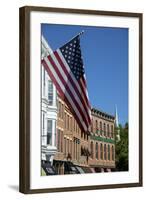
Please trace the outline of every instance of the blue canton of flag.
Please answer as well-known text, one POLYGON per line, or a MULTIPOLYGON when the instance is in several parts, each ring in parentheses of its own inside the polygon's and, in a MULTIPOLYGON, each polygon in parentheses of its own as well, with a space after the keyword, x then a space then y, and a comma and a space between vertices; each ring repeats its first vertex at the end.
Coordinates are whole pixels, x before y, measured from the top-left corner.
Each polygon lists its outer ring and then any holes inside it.
POLYGON ((60 48, 62 53, 68 64, 71 69, 72 73, 75 75, 76 79, 80 79, 80 77, 84 75, 84 71, 83 62, 81 55, 80 43, 80 39, 78 35, 77 37, 73 39, 68 43, 64 45, 64 46, 60 48))

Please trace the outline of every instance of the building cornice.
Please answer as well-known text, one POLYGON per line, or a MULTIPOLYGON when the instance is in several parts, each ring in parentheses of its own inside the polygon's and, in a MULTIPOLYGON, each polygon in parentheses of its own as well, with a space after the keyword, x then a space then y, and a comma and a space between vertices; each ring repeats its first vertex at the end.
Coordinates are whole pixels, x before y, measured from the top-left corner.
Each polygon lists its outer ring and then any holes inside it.
POLYGON ((91 110, 91 114, 100 118, 114 122, 115 120, 115 116, 112 115, 107 113, 95 108, 92 108, 91 110))

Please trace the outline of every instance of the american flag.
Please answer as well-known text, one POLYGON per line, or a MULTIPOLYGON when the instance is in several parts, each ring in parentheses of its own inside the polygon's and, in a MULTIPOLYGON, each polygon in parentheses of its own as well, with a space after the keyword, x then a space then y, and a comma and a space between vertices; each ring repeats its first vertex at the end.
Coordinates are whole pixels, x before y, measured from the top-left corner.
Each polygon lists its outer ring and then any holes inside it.
POLYGON ((64 100, 66 103, 70 108, 74 116, 82 131, 87 132, 89 129, 91 122, 91 107, 89 101, 86 82, 84 66, 83 67, 83 62, 81 54, 80 41, 80 35, 78 35, 61 47, 52 53, 43 58, 42 63, 49 75, 56 87, 60 95, 64 100))

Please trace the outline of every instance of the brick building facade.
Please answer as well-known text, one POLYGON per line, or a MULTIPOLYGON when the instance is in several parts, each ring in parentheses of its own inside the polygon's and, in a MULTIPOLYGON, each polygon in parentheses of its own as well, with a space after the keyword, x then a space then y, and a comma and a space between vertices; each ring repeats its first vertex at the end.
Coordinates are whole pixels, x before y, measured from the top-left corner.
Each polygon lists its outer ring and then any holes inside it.
POLYGON ((64 174, 69 169, 68 162, 72 170, 74 165, 77 170, 70 172, 73 173, 87 173, 109 171, 113 168, 115 168, 115 144, 114 127, 115 117, 108 114, 92 108, 92 119, 91 132, 87 133, 82 132, 76 120, 72 114, 69 108, 62 99, 58 95, 57 100, 58 104, 57 133, 57 140, 56 138, 57 144, 57 152, 55 155, 53 164, 58 174, 64 174))

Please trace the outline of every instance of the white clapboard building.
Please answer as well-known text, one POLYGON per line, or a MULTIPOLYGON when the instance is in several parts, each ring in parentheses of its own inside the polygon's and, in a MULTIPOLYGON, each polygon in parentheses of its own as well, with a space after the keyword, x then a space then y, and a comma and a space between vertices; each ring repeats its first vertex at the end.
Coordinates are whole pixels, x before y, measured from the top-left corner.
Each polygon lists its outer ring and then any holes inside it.
MULTIPOLYGON (((42 117, 42 134, 41 132, 42 142, 41 149, 42 161, 47 161, 51 163, 52 166, 53 158, 57 150, 56 145, 56 130, 57 110, 57 92, 55 86, 43 66, 42 67, 42 102, 41 109, 42 117)), ((41 52, 42 58, 47 54, 51 54, 52 52, 52 50, 47 42, 43 36, 42 35, 41 46, 42 54, 41 52)))

